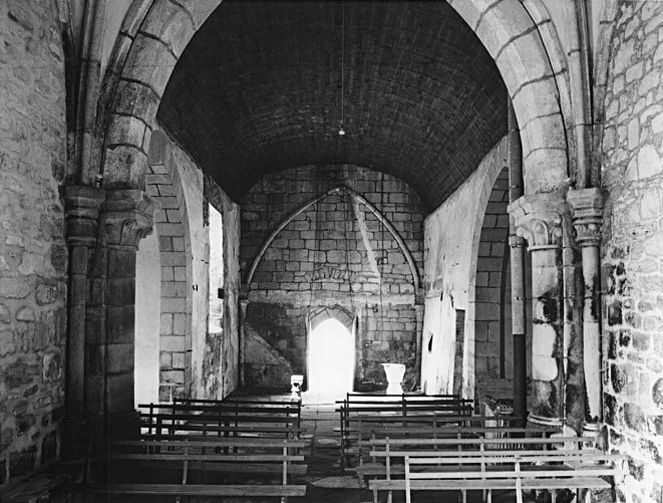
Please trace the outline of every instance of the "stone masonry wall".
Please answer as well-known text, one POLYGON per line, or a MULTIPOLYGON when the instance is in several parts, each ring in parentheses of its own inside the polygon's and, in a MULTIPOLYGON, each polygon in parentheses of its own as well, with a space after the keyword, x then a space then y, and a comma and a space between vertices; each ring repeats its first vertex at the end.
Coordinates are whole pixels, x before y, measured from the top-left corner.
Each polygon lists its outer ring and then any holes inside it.
POLYGON ((663 70, 663 2, 621 2, 612 38, 607 92, 605 100, 602 152, 602 182, 607 194, 602 246, 603 314, 603 358, 607 365, 604 381, 604 417, 609 433, 609 448, 632 456, 625 483, 617 485, 618 499, 639 502, 660 502, 663 498, 663 225, 661 218, 663 190, 663 85, 661 81, 663 70))
POLYGON ((510 289, 508 241, 509 217, 507 212, 508 198, 508 168, 505 167, 500 173, 490 194, 482 224, 476 268, 475 309, 475 367, 477 392, 481 401, 487 394, 495 398, 509 398, 513 397, 512 378, 512 353, 510 317, 510 289))
POLYGON ((64 396, 65 314, 67 251, 64 238, 64 209, 57 192, 65 170, 65 99, 64 64, 56 6, 50 1, 7 0, 0 3, 0 487, 9 483, 56 459, 59 449, 59 427, 63 414, 64 396))
MULTIPOLYGON (((503 231, 499 218, 502 202, 506 195, 501 181, 496 183, 506 164, 507 139, 502 139, 482 161, 469 178, 437 209, 427 217, 425 223, 425 259, 423 287, 426 299, 423 328, 422 387, 428 394, 460 392, 467 397, 475 396, 475 346, 477 342, 487 342, 486 336, 474 332, 486 328, 482 322, 494 320, 497 312, 481 312, 482 294, 476 291, 477 287, 490 286, 491 279, 487 261, 484 270, 478 270, 479 255, 484 255, 487 260, 493 252, 493 238, 490 239, 490 251, 480 245, 487 207, 492 217, 487 220, 498 229, 494 237, 497 242, 503 231), (457 353, 462 353, 462 364, 458 364, 455 357, 457 353), (463 322, 460 311, 465 311, 463 322)), ((495 247, 494 253, 498 253, 499 247, 495 247)))
MULTIPOLYGON (((411 254, 418 273, 421 267, 423 207, 416 193, 403 182, 387 175, 352 166, 311 167, 307 166, 266 177, 247 194, 243 201, 241 254, 244 271, 250 268, 258 250, 270 234, 292 213, 317 197, 338 186, 349 187, 353 192, 344 189, 327 195, 292 218, 276 236, 258 263, 250 285, 246 323, 251 333, 259 335, 289 363, 295 373, 306 373, 307 318, 310 312, 320 307, 340 306, 360 317, 357 341, 356 381, 385 382, 381 362, 404 362, 408 368, 406 379, 411 388, 416 381, 416 337, 418 326, 415 304, 415 278, 405 256, 411 254), (389 221, 406 246, 405 252, 392 234, 362 199, 362 197, 389 221)), ((280 370, 275 368, 280 360, 272 355, 246 355, 244 365, 246 384, 267 384, 280 370)))

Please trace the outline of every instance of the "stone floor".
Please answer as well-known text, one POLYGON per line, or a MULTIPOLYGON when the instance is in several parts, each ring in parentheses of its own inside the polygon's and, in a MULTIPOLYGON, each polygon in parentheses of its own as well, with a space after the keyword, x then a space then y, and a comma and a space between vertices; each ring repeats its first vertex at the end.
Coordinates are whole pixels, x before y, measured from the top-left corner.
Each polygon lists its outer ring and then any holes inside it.
MULTIPOLYGON (((304 393, 302 399, 302 427, 306 429, 304 437, 309 441, 305 453, 309 470, 305 478, 307 486, 307 496, 298 500, 302 503, 368 503, 373 501, 372 492, 359 486, 358 480, 354 474, 341 472, 339 456, 339 435, 332 430, 339 425, 339 417, 335 409, 334 397, 313 396, 304 393)), ((460 501, 459 495, 452 493, 441 493, 431 494, 421 493, 412 498, 414 503, 456 503, 460 501)), ((493 503, 515 503, 515 493, 493 494, 493 503)), ((468 498, 468 503, 475 503, 481 501, 481 494, 477 492, 468 498)), ((393 494, 393 503, 403 503, 404 494, 393 494)), ((379 502, 387 502, 387 494, 381 494, 379 502)), ((283 395, 271 395, 274 400, 283 399, 283 395)))

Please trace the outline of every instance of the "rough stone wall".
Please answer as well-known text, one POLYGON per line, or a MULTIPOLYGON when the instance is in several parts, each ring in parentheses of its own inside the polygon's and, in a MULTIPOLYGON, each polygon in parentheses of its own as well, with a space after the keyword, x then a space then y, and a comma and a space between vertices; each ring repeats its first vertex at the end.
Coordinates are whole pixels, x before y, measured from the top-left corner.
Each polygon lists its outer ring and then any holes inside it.
POLYGON ((307 166, 269 176, 253 187, 243 201, 241 255, 245 271, 250 268, 258 250, 274 230, 295 211, 335 187, 344 186, 357 193, 344 190, 328 194, 290 219, 276 236, 262 256, 251 279, 246 323, 250 330, 264 339, 270 348, 257 355, 245 354, 244 369, 247 384, 267 385, 282 360, 271 354, 271 348, 287 360, 295 373, 306 373, 307 316, 315 308, 341 306, 361 317, 356 345, 358 355, 355 372, 356 379, 385 382, 381 362, 398 362, 407 364, 409 386, 415 386, 417 314, 414 306, 416 281, 406 257, 410 254, 417 270, 421 267, 423 206, 411 187, 393 177, 352 166, 311 167, 307 166), (401 247, 393 235, 361 198, 365 198, 393 227, 405 244, 406 250, 401 247))
POLYGON ((663 168, 661 140, 663 136, 663 85, 660 80, 663 69, 663 2, 621 2, 612 37, 608 83, 604 106, 605 115, 601 156, 602 166, 602 182, 608 196, 604 218, 602 254, 604 360, 607 364, 604 382, 604 417, 609 433, 610 448, 632 456, 625 483, 617 486, 619 500, 659 502, 663 499, 663 229, 661 223, 663 168))
POLYGON ((497 398, 509 398, 513 397, 512 382, 512 353, 510 317, 510 280, 508 266, 509 259, 508 246, 509 218, 507 211, 508 199, 508 168, 504 167, 500 173, 490 194, 482 224, 476 268, 475 309, 475 364, 476 386, 480 401, 487 395, 497 398))
POLYGON ((426 218, 424 234, 425 256, 423 289, 426 296, 422 345, 422 388, 429 394, 460 392, 465 396, 473 396, 475 384, 474 378, 475 358, 475 286, 480 237, 485 212, 495 181, 505 165, 506 141, 502 140, 488 154, 470 177, 434 212, 426 218), (456 347, 462 342, 456 340, 457 311, 465 311, 464 336, 462 343, 462 367, 454 376, 456 347), (454 383, 455 378, 462 383, 454 383))
POLYGON ((58 195, 58 186, 64 174, 65 158, 65 99, 64 64, 56 6, 49 1, 35 2, 12 0, 0 2, 0 487, 55 459, 59 448, 59 428, 63 412, 66 277, 67 253, 64 238, 64 210, 58 195))

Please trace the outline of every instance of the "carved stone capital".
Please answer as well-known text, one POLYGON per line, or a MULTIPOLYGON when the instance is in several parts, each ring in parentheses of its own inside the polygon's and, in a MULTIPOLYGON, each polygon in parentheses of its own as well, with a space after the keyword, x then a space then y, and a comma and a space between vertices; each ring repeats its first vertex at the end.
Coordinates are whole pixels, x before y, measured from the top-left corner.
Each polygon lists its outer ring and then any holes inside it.
POLYGON ((116 190, 107 193, 107 197, 102 207, 101 218, 104 231, 104 238, 107 245, 122 247, 137 247, 140 240, 151 233, 153 225, 153 215, 157 206, 156 202, 142 191, 133 189, 125 189, 123 190, 116 190))
POLYGON ((562 235, 562 218, 565 208, 565 201, 562 192, 555 192, 551 193, 540 193, 522 196, 508 206, 508 211, 513 220, 517 235, 526 239, 530 250, 557 248, 559 239, 562 235))
POLYGON ((603 209, 604 205, 602 192, 597 188, 585 188, 587 189, 570 190, 567 195, 567 200, 572 211, 573 224, 576 231, 576 241, 581 246, 598 246, 600 242, 600 234, 603 217, 603 209))
POLYGON ((83 246, 92 247, 97 239, 97 227, 100 208, 104 198, 104 193, 102 190, 87 186, 64 186, 64 196, 66 220, 66 237, 67 243, 71 246, 83 246))

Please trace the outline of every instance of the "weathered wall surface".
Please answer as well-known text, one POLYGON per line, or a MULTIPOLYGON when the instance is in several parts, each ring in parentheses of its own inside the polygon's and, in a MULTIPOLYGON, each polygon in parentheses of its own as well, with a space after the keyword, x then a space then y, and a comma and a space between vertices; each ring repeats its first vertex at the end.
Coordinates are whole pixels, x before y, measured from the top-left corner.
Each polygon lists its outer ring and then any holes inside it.
MULTIPOLYGON (((241 254, 244 271, 250 269, 260 247, 281 223, 285 223, 261 257, 251 279, 246 322, 253 334, 263 338, 271 348, 254 357, 247 351, 244 366, 247 384, 267 385, 280 360, 273 355, 272 349, 287 360, 295 373, 306 373, 307 338, 307 317, 314 308, 340 306, 361 317, 356 346, 358 352, 355 375, 358 380, 385 381, 380 362, 406 363, 408 369, 406 380, 411 388, 415 383, 417 315, 415 307, 415 290, 422 259, 422 230, 423 208, 417 195, 408 185, 393 177, 353 166, 307 166, 268 176, 251 189, 243 201, 241 254), (405 250, 371 208, 371 204, 384 217, 404 244, 405 250), (322 195, 321 199, 288 220, 292 213, 322 195), (342 191, 325 194, 339 185, 345 187, 342 191), (413 261, 416 270, 414 274, 407 258, 413 261)), ((283 368, 283 372, 289 380, 290 369, 283 368)))
MULTIPOLYGON (((221 325, 214 327, 209 322, 200 371, 200 384, 194 393, 203 398, 219 399, 226 396, 237 388, 239 379, 239 303, 240 281, 239 253, 240 231, 239 207, 211 178, 206 177, 204 183, 205 201, 221 214, 222 231, 220 236, 209 234, 209 240, 221 238, 223 261, 221 275, 224 296, 222 300, 216 299, 222 310, 219 316, 221 325)), ((210 298, 218 295, 218 292, 210 291, 210 298)))
POLYGON ((67 254, 64 238, 64 210, 58 195, 58 186, 64 174, 65 158, 65 99, 64 66, 56 6, 49 1, 35 2, 13 0, 0 2, 0 418, 0 486, 27 474, 36 468, 55 459, 59 448, 58 432, 63 411, 66 276, 67 254))
POLYGON ((603 184, 607 194, 602 246, 604 307, 603 320, 604 358, 608 363, 604 389, 604 419, 608 426, 610 448, 632 455, 625 484, 618 486, 619 499, 627 498, 631 501, 658 502, 663 498, 663 296, 663 228, 661 224, 663 185, 663 139, 663 85, 660 80, 663 69, 663 2, 623 2, 619 11, 612 42, 601 156, 603 184))
POLYGON ((186 277, 190 279, 189 289, 190 301, 187 311, 185 345, 186 349, 184 375, 187 393, 195 393, 194 389, 199 388, 200 384, 194 370, 200 366, 205 349, 199 356, 193 348, 200 347, 207 331, 208 303, 208 292, 209 236, 203 220, 204 200, 204 175, 193 159, 173 141, 172 148, 172 158, 174 169, 178 170, 175 179, 179 178, 181 188, 178 197, 188 233, 187 239, 184 240, 184 254, 180 254, 181 259, 185 259, 186 277))
POLYGON ((456 345, 462 341, 456 341, 456 323, 457 311, 465 311, 462 368, 462 385, 460 389, 465 396, 471 396, 474 392, 475 332, 476 318, 474 296, 479 239, 485 212, 494 183, 505 163, 506 142, 502 140, 483 160, 476 170, 455 193, 433 213, 426 218, 424 228, 424 277, 423 286, 426 299, 426 305, 422 344, 422 386, 428 394, 450 393, 459 388, 454 383, 456 345))
MULTIPOLYGON (((196 225, 189 219, 185 185, 189 187, 188 191, 196 198, 196 179, 190 176, 186 185, 182 180, 174 152, 176 147, 163 131, 155 131, 151 136, 149 169, 146 179, 148 193, 159 206, 153 218, 158 237, 161 280, 160 296, 159 385, 159 398, 163 401, 170 401, 174 397, 185 396, 191 385, 191 358, 192 310, 194 291, 192 287, 194 283, 192 275, 193 265, 190 225, 196 225)), ((185 156, 185 162, 192 164, 185 156)), ((197 225, 202 228, 202 221, 197 225)))
POLYGON ((513 352, 511 332, 511 309, 508 236, 509 232, 509 216, 507 212, 508 198, 508 168, 504 167, 501 171, 492 189, 486 207, 479 239, 476 267, 475 286, 475 373, 477 391, 480 402, 488 395, 494 398, 512 398, 513 352))
POLYGON ((183 396, 195 396, 207 398, 221 398, 236 388, 237 380, 238 355, 239 235, 239 209, 213 181, 205 178, 202 172, 188 154, 162 132, 153 133, 150 151, 150 166, 147 178, 147 191, 160 206, 154 217, 159 240, 159 253, 161 265, 161 280, 159 357, 160 361, 159 398, 164 401, 183 396), (225 296, 223 303, 223 326, 209 330, 209 308, 210 302, 209 277, 210 241, 207 208, 210 203, 223 215, 223 231, 219 237, 223 242, 225 259, 222 265, 225 296))
POLYGON ((160 356, 159 351, 161 308, 161 269, 159 257, 159 244, 157 230, 139 242, 139 247, 136 257, 136 299, 135 310, 134 397, 136 405, 159 401, 160 356))
POLYGON ((239 336, 240 332, 239 303, 241 281, 240 260, 240 250, 241 230, 240 207, 224 193, 223 202, 223 210, 224 226, 223 235, 224 257, 224 342, 222 354, 223 368, 223 396, 225 397, 237 388, 239 384, 239 373, 240 343, 239 336))

